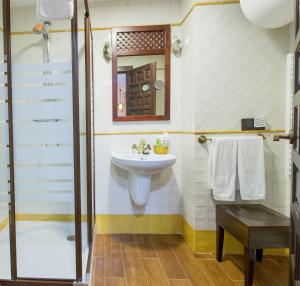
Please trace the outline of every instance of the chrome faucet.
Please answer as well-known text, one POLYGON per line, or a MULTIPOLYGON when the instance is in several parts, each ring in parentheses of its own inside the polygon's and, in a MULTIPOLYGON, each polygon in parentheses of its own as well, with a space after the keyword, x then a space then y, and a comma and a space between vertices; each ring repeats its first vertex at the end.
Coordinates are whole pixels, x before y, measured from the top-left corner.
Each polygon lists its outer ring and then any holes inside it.
POLYGON ((133 144, 132 149, 132 150, 136 150, 138 153, 139 154, 143 154, 145 155, 150 153, 151 149, 151 148, 150 144, 147 144, 145 140, 146 139, 142 139, 138 145, 137 144, 133 144))

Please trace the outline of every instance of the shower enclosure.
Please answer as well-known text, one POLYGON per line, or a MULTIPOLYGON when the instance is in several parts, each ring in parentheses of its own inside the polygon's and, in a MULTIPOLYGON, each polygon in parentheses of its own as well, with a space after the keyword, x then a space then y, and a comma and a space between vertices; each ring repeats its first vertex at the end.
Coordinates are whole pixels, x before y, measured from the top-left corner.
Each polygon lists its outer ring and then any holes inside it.
POLYGON ((71 285, 77 282, 85 284, 89 281, 95 220, 94 185, 94 146, 93 69, 93 41, 89 13, 88 0, 80 1, 74 0, 74 14, 72 20, 54 20, 50 22, 40 21, 36 15, 36 1, 12 0, 0 0, 0 192, 0 285, 71 285))

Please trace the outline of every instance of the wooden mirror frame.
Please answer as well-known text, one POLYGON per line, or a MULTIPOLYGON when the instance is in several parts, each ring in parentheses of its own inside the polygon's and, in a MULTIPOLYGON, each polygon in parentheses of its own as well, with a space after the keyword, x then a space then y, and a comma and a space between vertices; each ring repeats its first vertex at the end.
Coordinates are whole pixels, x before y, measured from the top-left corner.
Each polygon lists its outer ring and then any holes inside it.
POLYGON ((170 25, 156 25, 152 26, 136 26, 130 27, 112 28, 112 83, 113 101, 112 103, 113 107, 113 121, 142 121, 165 120, 170 120, 170 51, 171 42, 170 35, 170 25), (145 115, 123 116, 118 116, 118 82, 117 78, 118 70, 118 57, 127 56, 142 56, 145 55, 165 55, 165 82, 164 115, 145 115), (139 48, 141 47, 136 48, 133 46, 127 47, 125 44, 123 50, 119 50, 117 46, 118 42, 117 43, 119 33, 140 33, 142 38, 146 32, 155 32, 164 31, 165 40, 162 47, 155 47, 139 48))

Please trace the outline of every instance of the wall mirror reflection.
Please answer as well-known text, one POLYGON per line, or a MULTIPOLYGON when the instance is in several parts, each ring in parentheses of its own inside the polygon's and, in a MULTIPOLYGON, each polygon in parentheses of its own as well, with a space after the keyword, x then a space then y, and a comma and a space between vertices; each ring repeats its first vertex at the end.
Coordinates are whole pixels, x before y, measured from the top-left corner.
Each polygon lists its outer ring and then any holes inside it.
POLYGON ((119 121, 165 120, 170 120, 170 39, 169 26, 152 26, 150 27, 132 27, 113 30, 113 121, 119 121))
POLYGON ((164 88, 165 84, 165 55, 157 55, 155 56, 142 56, 120 57, 118 59, 118 75, 117 79, 118 103, 118 116, 152 115, 157 115, 164 116, 165 92, 164 88))

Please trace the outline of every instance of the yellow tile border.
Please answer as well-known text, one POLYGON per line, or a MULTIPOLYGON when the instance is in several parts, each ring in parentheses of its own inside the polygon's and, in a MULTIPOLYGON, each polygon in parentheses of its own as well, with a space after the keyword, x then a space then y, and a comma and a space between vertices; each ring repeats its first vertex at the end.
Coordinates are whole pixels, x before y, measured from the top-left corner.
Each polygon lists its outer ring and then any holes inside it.
POLYGON ((7 217, 3 219, 0 223, 0 233, 3 229, 4 231, 4 229, 9 223, 9 218, 7 217))
POLYGON ((182 229, 181 224, 181 216, 177 214, 156 215, 155 214, 151 215, 96 215, 96 234, 119 233, 142 233, 165 234, 171 234, 175 233, 180 234, 182 229))
MULTIPOLYGON (((181 21, 169 24, 173 27, 175 27, 182 26, 191 14, 195 8, 196 7, 204 6, 221 5, 234 4, 238 4, 241 2, 238 0, 227 0, 223 1, 213 1, 197 2, 193 3, 191 8, 188 11, 181 21)), ((108 27, 98 27, 92 28, 92 31, 100 31, 113 30, 111 29, 118 27, 122 27, 120 26, 110 26, 112 27, 106 26, 108 27)), ((10 34, 14 36, 23 35, 31 35, 34 33, 31 31, 15 31, 17 32, 13 32, 10 34)), ((71 32, 71 29, 50 29, 49 32, 52 33, 58 33, 71 32)), ((83 32, 84 30, 85 29, 81 28, 77 31, 83 32)))
MULTIPOLYGON (((70 222, 75 221, 75 216, 72 214, 16 214, 16 220, 19 221, 47 221, 66 222, 70 222)), ((87 221, 87 217, 86 215, 82 215, 82 221, 85 222, 87 221)))
POLYGON ((235 4, 239 4, 240 2, 240 0, 228 0, 226 1, 215 1, 197 2, 193 3, 191 8, 189 9, 187 13, 180 22, 171 24, 171 26, 175 26, 174 27, 178 26, 182 26, 191 14, 193 11, 195 7, 205 6, 220 5, 235 4))
POLYGON ((74 215, 64 214, 16 214, 16 220, 19 221, 75 221, 75 217, 74 215))
MULTIPOLYGON (((216 231, 194 230, 188 222, 180 215, 173 214, 171 215, 165 214, 167 215, 96 215, 96 221, 97 225, 96 232, 97 234, 118 233, 141 233, 164 234, 182 234, 189 248, 195 253, 211 253, 216 251, 216 231)), ((243 245, 227 233, 225 233, 224 253, 228 253, 239 254, 243 253, 243 245)), ((288 249, 266 249, 264 254, 269 254, 288 255, 288 249)))
MULTIPOLYGON (((182 217, 182 234, 186 243, 194 253, 212 253, 216 251, 216 231, 198 230, 194 230, 188 222, 182 217)), ((225 231, 224 246, 223 253, 239 254, 243 253, 244 249, 243 245, 229 234, 225 231)), ((274 249, 265 249, 263 254, 283 255, 287 256, 289 254, 289 250, 284 248, 274 249)))
MULTIPOLYGON (((279 133, 283 133, 286 131, 283 129, 274 129, 272 130, 258 130, 252 131, 230 130, 198 130, 194 131, 188 130, 168 130, 146 131, 121 131, 95 132, 94 135, 97 136, 118 135, 147 135, 168 133, 171 134, 182 134, 193 135, 224 134, 259 134, 263 133, 266 134, 279 133)), ((83 132, 81 135, 85 135, 83 132)))

